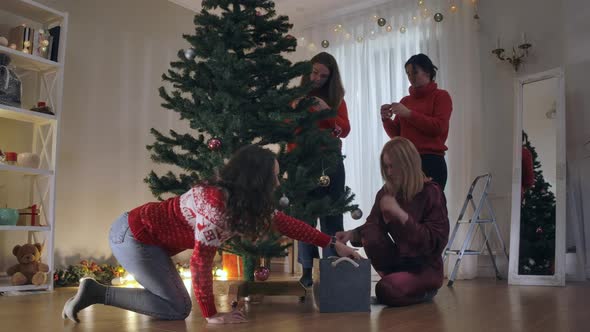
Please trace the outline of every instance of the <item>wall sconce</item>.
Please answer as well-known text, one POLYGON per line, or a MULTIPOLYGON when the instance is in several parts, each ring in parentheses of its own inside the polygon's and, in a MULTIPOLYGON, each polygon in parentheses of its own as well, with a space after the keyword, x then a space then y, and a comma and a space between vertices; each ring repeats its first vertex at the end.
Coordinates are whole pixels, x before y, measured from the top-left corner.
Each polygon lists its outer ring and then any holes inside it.
POLYGON ((522 36, 522 43, 518 47, 518 52, 513 46, 512 51, 512 56, 508 57, 504 56, 505 50, 500 47, 500 37, 497 40, 496 48, 491 52, 497 56, 497 58, 503 61, 508 61, 513 67, 515 72, 517 72, 520 65, 524 62, 524 58, 528 55, 528 49, 532 47, 532 45, 526 41, 526 35, 523 31, 522 36))

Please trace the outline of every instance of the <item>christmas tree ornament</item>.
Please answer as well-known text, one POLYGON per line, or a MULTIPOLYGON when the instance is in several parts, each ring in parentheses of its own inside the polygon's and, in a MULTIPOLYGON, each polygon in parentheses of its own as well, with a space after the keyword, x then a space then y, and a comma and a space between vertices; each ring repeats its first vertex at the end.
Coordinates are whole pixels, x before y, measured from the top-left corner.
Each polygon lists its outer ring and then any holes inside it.
POLYGON ((293 35, 289 34, 284 38, 291 40, 294 39, 296 39, 293 35))
POLYGON ((377 20, 377 24, 381 27, 385 26, 387 22, 386 19, 382 18, 380 18, 377 20))
POLYGON ((328 48, 330 46, 330 42, 328 40, 324 40, 321 42, 321 46, 324 48, 328 48))
POLYGON ((453 12, 453 13, 457 11, 458 9, 458 7, 457 6, 453 4, 452 6, 451 4, 450 10, 451 8, 451 12, 453 12))
POLYGON ((386 30, 387 32, 391 32, 393 29, 391 25, 387 25, 386 30))
POLYGON ((444 17, 443 14, 439 13, 437 13, 434 15, 434 19, 436 22, 440 22, 442 21, 444 17))
POLYGON ((330 184, 330 177, 324 174, 321 176, 320 177, 318 182, 321 187, 328 187, 330 184))
POLYGON ((357 208, 351 212, 351 217, 355 220, 360 220, 358 219, 362 218, 363 214, 362 210, 357 208))
POLYGON ((190 48, 185 50, 184 51, 184 55, 187 60, 193 60, 196 54, 194 49, 190 48))
POLYGON ((424 0, 418 0, 418 6, 423 6, 424 4, 424 0))
POLYGON ((221 148, 221 140, 220 140, 216 138, 213 138, 209 140, 207 144, 209 149, 213 151, 217 151, 218 150, 221 148))
POLYGON ((279 200, 279 205, 284 208, 288 207, 290 202, 288 198, 284 193, 281 198, 279 200))
POLYGON ((538 234, 542 234, 544 232, 542 227, 538 227, 536 230, 537 235, 538 234))
POLYGON ((407 28, 405 26, 401 26, 400 28, 400 32, 402 33, 406 33, 407 32, 407 28))
POLYGON ((270 274, 270 270, 266 267, 262 266, 260 266, 256 268, 254 272, 254 276, 256 281, 265 281, 269 278, 270 274))
POLYGON ((358 36, 356 39, 358 43, 362 43, 364 41, 364 37, 362 36, 358 36))

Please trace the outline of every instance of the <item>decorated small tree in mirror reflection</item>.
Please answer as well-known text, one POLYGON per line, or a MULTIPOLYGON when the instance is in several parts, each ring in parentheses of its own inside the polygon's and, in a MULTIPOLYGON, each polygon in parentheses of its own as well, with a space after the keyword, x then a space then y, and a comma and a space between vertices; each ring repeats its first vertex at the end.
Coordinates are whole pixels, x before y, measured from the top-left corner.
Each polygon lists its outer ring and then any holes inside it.
POLYGON ((524 193, 521 205, 520 232, 519 263, 519 274, 532 275, 553 275, 555 272, 555 223, 556 201, 554 193, 551 190, 551 186, 545 179, 543 175, 542 166, 539 160, 537 152, 529 140, 527 135, 523 132, 523 145, 531 152, 533 160, 534 178, 534 185, 524 193))

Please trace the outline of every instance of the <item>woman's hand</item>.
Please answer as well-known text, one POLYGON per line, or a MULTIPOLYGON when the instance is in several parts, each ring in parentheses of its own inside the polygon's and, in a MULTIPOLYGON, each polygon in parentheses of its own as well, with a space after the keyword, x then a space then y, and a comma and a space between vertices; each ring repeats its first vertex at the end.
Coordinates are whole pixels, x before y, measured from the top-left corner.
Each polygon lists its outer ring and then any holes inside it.
POLYGON ((352 240, 353 236, 353 235, 352 231, 348 230, 350 231, 341 231, 336 233, 335 236, 337 240, 338 241, 345 244, 351 240, 352 240))
POLYGON ((318 97, 313 97, 314 99, 317 103, 313 107, 315 111, 319 111, 327 109, 331 109, 331 107, 322 99, 318 97))
POLYGON ((361 256, 358 254, 356 249, 349 247, 343 243, 341 242, 336 242, 335 247, 335 249, 337 253, 340 257, 351 257, 355 259, 361 259, 361 256))
POLYGON ((393 112, 391 109, 391 104, 385 104, 381 106, 380 111, 382 120, 390 119, 392 117, 393 113, 393 112))
POLYGON ((290 103, 291 108, 296 109, 299 103, 303 98, 301 97, 299 98, 298 98, 292 101, 291 104, 290 103))
POLYGON ((392 217, 398 219, 404 225, 408 218, 408 214, 402 209, 394 196, 386 194, 381 198, 380 203, 380 207, 383 214, 385 223, 389 223, 392 217))
POLYGON ((400 103, 392 103, 390 106, 390 108, 393 113, 402 117, 409 117, 411 114, 411 110, 410 110, 404 105, 400 103))
POLYGON ((236 309, 228 313, 219 313, 211 317, 206 318, 209 324, 232 324, 243 323, 248 322, 244 314, 241 310, 236 309))

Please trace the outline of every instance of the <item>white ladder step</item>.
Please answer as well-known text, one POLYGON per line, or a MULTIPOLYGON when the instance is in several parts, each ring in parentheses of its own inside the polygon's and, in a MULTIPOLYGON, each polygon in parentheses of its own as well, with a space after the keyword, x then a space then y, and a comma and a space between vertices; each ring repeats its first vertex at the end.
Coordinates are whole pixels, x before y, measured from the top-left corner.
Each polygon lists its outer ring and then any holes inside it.
MULTIPOLYGON (((475 223, 479 224, 492 223, 496 221, 493 219, 479 219, 474 221, 476 222, 475 223)), ((471 219, 461 219, 456 222, 459 224, 467 224, 471 223, 471 219)))
MULTIPOLYGON (((464 253, 464 255, 479 255, 483 253, 481 251, 473 250, 465 250, 464 253)), ((456 250, 448 249, 445 252, 446 254, 457 255, 460 253, 460 250, 456 250)))

